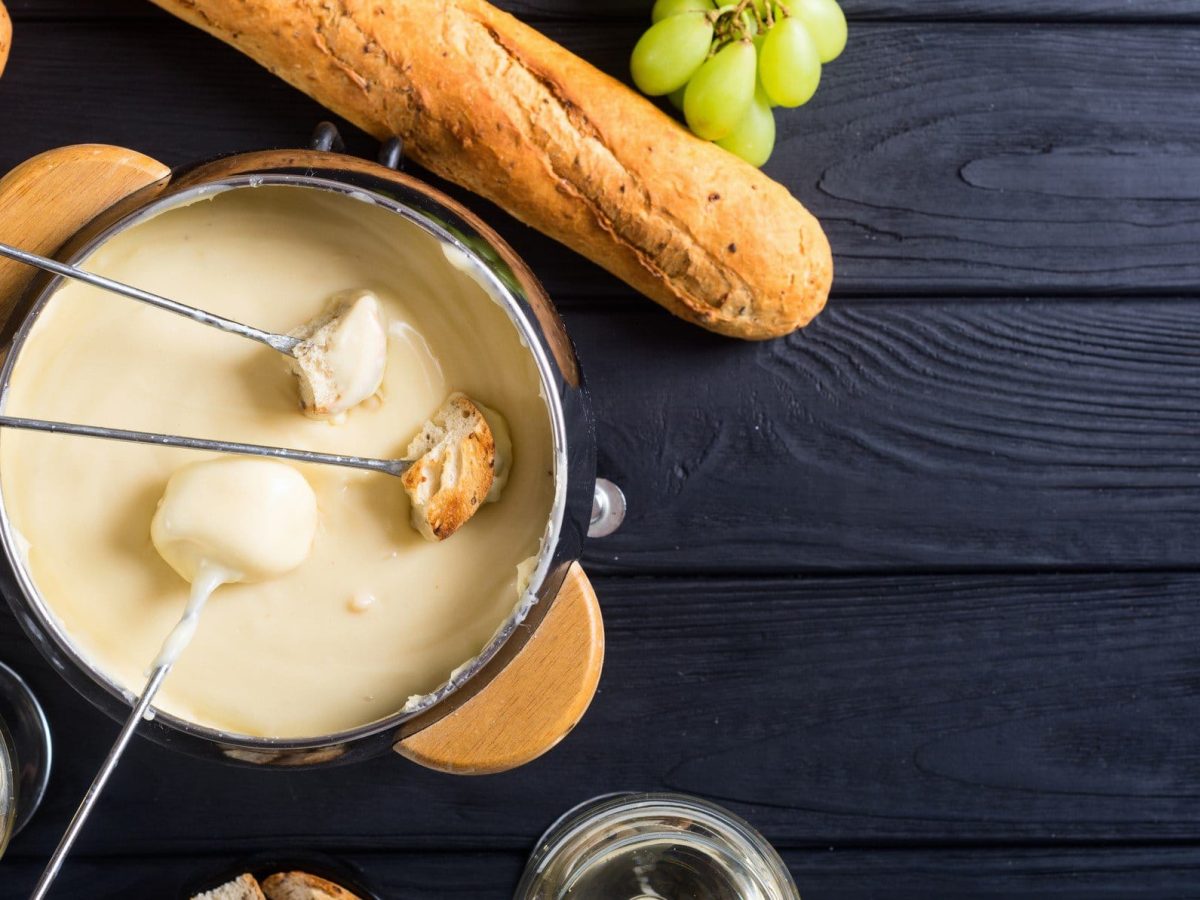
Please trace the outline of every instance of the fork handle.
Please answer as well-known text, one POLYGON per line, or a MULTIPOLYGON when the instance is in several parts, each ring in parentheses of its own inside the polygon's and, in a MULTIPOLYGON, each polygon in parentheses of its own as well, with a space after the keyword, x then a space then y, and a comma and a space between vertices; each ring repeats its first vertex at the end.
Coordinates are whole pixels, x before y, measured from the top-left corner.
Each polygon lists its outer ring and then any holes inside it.
POLYGON ((267 457, 305 463, 321 464, 362 469, 398 476, 403 474, 412 464, 411 460, 394 460, 335 454, 229 441, 122 429, 4 415, 0 415, 0 426, 20 429, 180 448, 267 457))

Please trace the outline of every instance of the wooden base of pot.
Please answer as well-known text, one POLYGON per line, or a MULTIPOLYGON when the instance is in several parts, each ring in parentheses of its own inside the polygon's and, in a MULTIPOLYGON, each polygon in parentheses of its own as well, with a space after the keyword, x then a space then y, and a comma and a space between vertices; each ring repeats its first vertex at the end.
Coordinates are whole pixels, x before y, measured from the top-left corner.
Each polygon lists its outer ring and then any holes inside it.
MULTIPOLYGON (((603 662, 604 632, 596 595, 582 569, 576 563, 568 573, 539 626, 509 663, 480 691, 446 716, 395 744, 396 751, 419 764, 447 772, 475 775, 503 771, 527 763, 556 745, 578 722, 594 696, 603 662)), ((79 229, 109 207, 137 191, 149 191, 156 184, 166 185, 171 171, 156 160, 124 148, 100 145, 81 145, 51 150, 27 161, 0 179, 0 241, 50 256, 79 229)), ((0 258, 0 322, 5 321, 35 273, 26 266, 0 258)))
POLYGON ((430 768, 457 774, 489 774, 521 766, 551 749, 576 725, 588 707, 598 685, 604 654, 604 635, 602 619, 594 590, 579 564, 573 565, 547 614, 521 651, 481 692, 446 717, 398 743, 395 748, 401 755, 430 768))

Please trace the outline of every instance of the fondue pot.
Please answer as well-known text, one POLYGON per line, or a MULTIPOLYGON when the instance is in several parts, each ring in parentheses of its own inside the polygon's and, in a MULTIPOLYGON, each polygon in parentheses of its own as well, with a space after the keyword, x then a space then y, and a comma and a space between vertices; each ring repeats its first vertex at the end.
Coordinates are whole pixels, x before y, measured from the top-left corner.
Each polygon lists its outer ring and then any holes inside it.
MULTIPOLYGON (((495 232, 451 198, 398 170, 402 147, 394 140, 384 145, 379 164, 344 155, 335 128, 325 123, 317 129, 311 149, 250 152, 172 170, 143 154, 117 147, 89 145, 56 149, 27 161, 0 180, 0 240, 68 262, 79 261, 115 235, 160 212, 226 189, 281 184, 337 193, 389 210, 460 252, 471 273, 510 317, 536 362, 551 421, 554 461, 554 503, 541 556, 532 581, 534 602, 519 604, 478 656, 422 701, 379 721, 338 733, 297 739, 262 738, 231 734, 158 712, 142 731, 165 745, 187 752, 257 766, 299 766, 353 761, 390 749, 431 768, 458 773, 496 772, 519 766, 553 747, 579 720, 595 693, 603 657, 603 626, 595 595, 577 560, 587 533, 610 533, 624 511, 619 491, 595 477, 595 439, 589 404, 574 351, 559 317, 533 274, 495 232)), ((41 597, 23 558, 0 489, 0 539, 9 565, 0 567, 3 589, 22 627, 64 678, 107 715, 123 721, 136 698, 83 657, 41 597)), ((0 408, 6 402, 12 370, 31 325, 60 281, 4 260, 0 264, 0 341, 5 359, 0 374, 0 408)))

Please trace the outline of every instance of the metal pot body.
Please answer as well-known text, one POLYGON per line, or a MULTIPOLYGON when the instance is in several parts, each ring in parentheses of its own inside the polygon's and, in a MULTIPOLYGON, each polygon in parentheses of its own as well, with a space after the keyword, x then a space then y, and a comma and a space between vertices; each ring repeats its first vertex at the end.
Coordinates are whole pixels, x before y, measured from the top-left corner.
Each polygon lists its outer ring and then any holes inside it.
MULTIPOLYGON (((300 739, 271 739, 229 734, 159 713, 143 730, 157 742, 192 754, 255 765, 300 766, 348 762, 379 754, 457 708, 486 685, 523 646, 543 618, 571 564, 579 558, 592 511, 595 482, 595 437, 589 402, 573 347, 559 316, 529 269, 498 235, 458 203, 425 183, 386 166, 317 149, 246 153, 176 170, 166 179, 137 192, 107 210, 77 233, 57 255, 63 261, 78 262, 113 236, 165 210, 220 191, 270 184, 289 185, 336 193, 385 208, 460 251, 475 276, 512 319, 534 355, 551 419, 555 464, 555 500, 530 599, 512 613, 486 648, 452 681, 426 697, 417 708, 343 733, 300 739)), ((7 510, 0 501, 0 537, 9 565, 0 567, 0 583, 20 624, 58 672, 91 702, 116 720, 124 721, 135 698, 83 659, 41 598, 17 551, 7 510)), ((6 401, 13 365, 37 316, 57 286, 58 278, 40 277, 34 281, 0 332, 4 362, 0 374, 0 408, 6 401)))

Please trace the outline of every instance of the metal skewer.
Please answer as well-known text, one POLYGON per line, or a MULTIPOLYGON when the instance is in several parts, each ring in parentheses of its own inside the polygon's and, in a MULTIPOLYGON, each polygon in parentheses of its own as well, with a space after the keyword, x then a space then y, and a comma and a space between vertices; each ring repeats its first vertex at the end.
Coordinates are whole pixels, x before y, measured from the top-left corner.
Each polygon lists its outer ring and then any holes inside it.
MULTIPOLYGON (((0 426, 21 429, 172 447, 268 457, 298 462, 331 465, 368 470, 395 476, 403 475, 415 462, 407 459, 384 459, 326 453, 245 443, 1 415, 0 426)), ((0 256, 16 260, 46 271, 137 300, 220 330, 254 340, 291 357, 302 339, 265 331, 185 304, 0 242, 0 256)), ((169 660, 153 668, 143 691, 68 826, 31 895, 31 900, 43 900, 48 894, 80 832, 127 747, 138 725, 146 714, 173 664, 169 660)))
POLYGON ((172 447, 268 457, 306 463, 330 465, 368 470, 401 477, 413 464, 413 459, 385 459, 327 453, 229 441, 138 431, 37 419, 0 415, 0 427, 4 427, 172 447))
POLYGON ((285 355, 292 356, 301 339, 265 331, 111 279, 0 242, 0 255, 61 276, 72 279, 137 300, 220 330, 260 342, 285 355))
POLYGON ((47 895, 77 837, 103 789, 116 767, 136 728, 148 709, 171 668, 172 662, 166 662, 153 670, 138 702, 132 711, 49 861, 31 895, 31 900, 43 900, 47 895))
MULTIPOLYGON (((334 465, 368 470, 396 476, 402 475, 414 462, 406 459, 390 460, 332 454, 243 443, 137 431, 0 415, 0 426, 164 446, 262 456, 302 462, 334 465)), ((138 725, 148 710, 173 664, 169 661, 154 668, 140 697, 75 813, 31 895, 31 900, 42 900, 46 897, 64 862, 110 777, 118 764, 138 725)))

